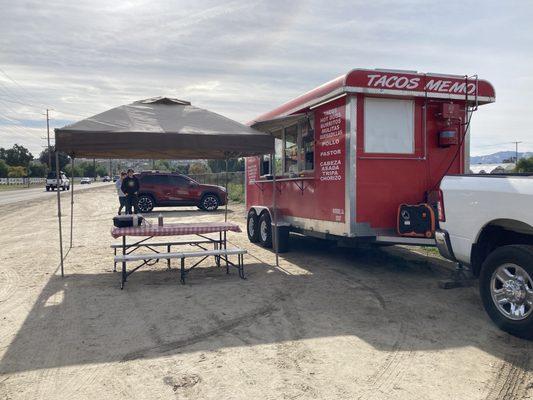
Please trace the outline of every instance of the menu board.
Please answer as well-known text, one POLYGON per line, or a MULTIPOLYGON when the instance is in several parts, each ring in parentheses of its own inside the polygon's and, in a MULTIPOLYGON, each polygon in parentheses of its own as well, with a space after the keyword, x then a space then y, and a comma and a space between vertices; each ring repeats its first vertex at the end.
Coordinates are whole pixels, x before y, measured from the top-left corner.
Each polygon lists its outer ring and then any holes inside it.
POLYGON ((329 195, 327 202, 328 209, 324 210, 334 221, 344 221, 345 163, 345 104, 342 100, 337 102, 325 105, 316 111, 315 117, 317 164, 316 173, 316 177, 320 182, 321 189, 326 190, 329 195))
POLYGON ((258 178, 259 176, 259 157, 250 157, 246 159, 246 163, 247 179, 248 185, 253 185, 258 178))

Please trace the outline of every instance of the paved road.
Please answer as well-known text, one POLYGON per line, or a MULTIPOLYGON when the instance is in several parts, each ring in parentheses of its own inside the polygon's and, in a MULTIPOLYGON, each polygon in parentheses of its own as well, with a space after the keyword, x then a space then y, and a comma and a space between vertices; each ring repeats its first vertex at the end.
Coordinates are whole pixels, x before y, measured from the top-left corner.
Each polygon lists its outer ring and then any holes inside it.
MULTIPOLYGON (((4 205, 33 200, 43 198, 56 196, 56 192, 47 192, 44 187, 15 190, 0 191, 0 205, 4 205)), ((76 184, 75 189, 76 192, 90 189, 100 187, 107 185, 112 185, 112 183, 106 182, 107 183, 97 182, 88 185, 84 185, 76 184)), ((71 192, 65 191, 60 193, 66 194, 71 192)))

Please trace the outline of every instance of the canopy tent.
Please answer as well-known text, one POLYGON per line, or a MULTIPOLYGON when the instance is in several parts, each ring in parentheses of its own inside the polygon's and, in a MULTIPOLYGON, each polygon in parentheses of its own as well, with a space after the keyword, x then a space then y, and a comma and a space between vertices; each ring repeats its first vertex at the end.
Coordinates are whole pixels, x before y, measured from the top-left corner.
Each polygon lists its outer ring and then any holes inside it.
POLYGON ((140 101, 114 108, 76 123, 55 130, 57 149, 73 157, 100 158, 119 158, 170 159, 219 159, 266 154, 273 150, 273 138, 269 135, 215 113, 192 106, 189 102, 170 98, 159 97, 140 101))
MULTIPOLYGON (((189 102, 168 97, 156 97, 117 107, 70 125, 55 130, 56 170, 59 179, 59 170, 58 153, 62 152, 70 155, 73 163, 75 158, 173 159, 226 159, 226 177, 227 175, 227 160, 231 158, 267 154, 274 154, 274 138, 271 134, 259 131, 212 112, 192 106, 189 102)), ((58 188, 57 197, 61 266, 61 274, 64 275, 60 192, 58 188)), ((70 247, 72 247, 72 238, 74 191, 74 181, 71 182, 71 220, 70 247)))

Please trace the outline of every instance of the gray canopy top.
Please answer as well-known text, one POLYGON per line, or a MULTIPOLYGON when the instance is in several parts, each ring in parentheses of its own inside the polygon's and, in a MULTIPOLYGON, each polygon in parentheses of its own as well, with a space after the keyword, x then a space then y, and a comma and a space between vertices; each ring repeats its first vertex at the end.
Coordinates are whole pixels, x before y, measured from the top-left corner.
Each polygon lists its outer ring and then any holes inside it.
POLYGON ((127 158, 158 159, 220 159, 273 153, 274 139, 272 135, 254 129, 215 113, 192 106, 189 102, 171 98, 159 97, 134 102, 130 104, 117 107, 70 125, 55 130, 56 150, 77 158, 127 158))

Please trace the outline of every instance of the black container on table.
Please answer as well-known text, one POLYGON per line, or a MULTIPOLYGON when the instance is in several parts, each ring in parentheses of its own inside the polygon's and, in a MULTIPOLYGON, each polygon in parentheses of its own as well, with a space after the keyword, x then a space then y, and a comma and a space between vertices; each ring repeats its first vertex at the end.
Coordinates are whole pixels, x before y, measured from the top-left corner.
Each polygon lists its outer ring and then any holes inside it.
MULTIPOLYGON (((133 215, 118 215, 113 217, 113 222, 114 226, 119 228, 128 227, 134 227, 133 223, 134 217, 133 215)), ((140 215, 137 215, 138 222, 137 226, 140 226, 144 218, 140 215)))

